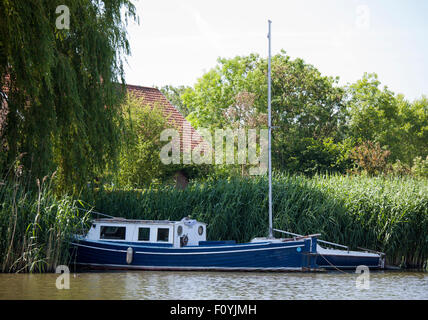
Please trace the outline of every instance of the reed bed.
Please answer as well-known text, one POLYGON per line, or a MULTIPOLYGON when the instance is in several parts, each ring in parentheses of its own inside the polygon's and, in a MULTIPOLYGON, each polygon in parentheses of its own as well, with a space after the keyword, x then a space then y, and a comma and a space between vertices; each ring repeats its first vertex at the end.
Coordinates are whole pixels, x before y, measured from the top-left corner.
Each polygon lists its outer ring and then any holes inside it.
MULTIPOLYGON (((427 267, 428 251, 428 179, 418 179, 407 177, 325 176, 317 176, 310 178, 302 176, 276 175, 273 180, 273 200, 274 228, 285 230, 301 234, 322 233, 322 239, 347 245, 354 249, 361 247, 381 251, 387 253, 387 263, 404 267, 427 267)), ((130 218, 179 220, 186 216, 208 223, 208 238, 212 240, 234 239, 241 242, 249 241, 253 237, 267 235, 268 225, 268 217, 267 178, 239 178, 191 183, 184 191, 167 186, 138 190, 104 190, 95 195, 94 201, 96 210, 115 216, 130 218)))
MULTIPOLYGON (((428 180, 408 177, 320 176, 309 178, 303 176, 277 175, 273 178, 274 227, 301 234, 321 233, 323 239, 347 245, 354 249, 361 247, 381 251, 387 253, 387 263, 404 267, 427 268, 428 250, 428 180)), ((208 239, 215 240, 233 239, 243 243, 254 237, 268 235, 268 217, 267 178, 255 177, 192 182, 184 191, 170 186, 159 186, 141 190, 104 190, 81 195, 89 203, 94 204, 94 209, 109 215, 131 218, 179 220, 186 216, 208 223, 208 239)), ((70 265, 72 261, 69 250, 69 242, 75 234, 84 232, 90 221, 89 213, 78 210, 84 203, 67 196, 55 197, 49 182, 45 179, 39 183, 36 191, 27 188, 15 178, 14 182, 0 183, 0 272, 52 272, 60 264, 70 265)))
POLYGON ((77 208, 77 201, 68 196, 57 198, 53 193, 50 185, 45 178, 41 181, 37 180, 37 187, 36 191, 28 189, 25 183, 16 178, 13 182, 0 182, 0 272, 54 272, 58 265, 69 265, 71 258, 69 243, 74 234, 81 233, 87 227, 88 213, 82 214, 77 208))

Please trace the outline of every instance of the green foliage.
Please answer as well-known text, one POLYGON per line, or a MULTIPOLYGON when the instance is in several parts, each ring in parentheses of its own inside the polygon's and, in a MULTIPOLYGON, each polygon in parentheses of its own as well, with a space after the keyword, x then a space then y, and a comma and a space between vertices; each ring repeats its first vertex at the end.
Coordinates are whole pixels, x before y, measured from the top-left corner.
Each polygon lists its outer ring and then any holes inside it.
POLYGON ((354 137, 360 138, 364 141, 369 141, 378 142, 383 145, 387 145, 388 136, 397 120, 398 110, 398 106, 395 100, 393 93, 384 87, 383 91, 379 88, 380 82, 376 74, 364 74, 363 78, 348 88, 348 93, 350 96, 350 100, 347 106, 350 117, 349 126, 351 132, 354 137))
POLYGON ((418 156, 426 157, 428 153, 428 100, 424 97, 411 103, 405 100, 402 95, 395 96, 392 92, 385 87, 381 91, 380 82, 376 74, 365 74, 362 79, 348 87, 347 91, 349 100, 347 104, 349 116, 349 121, 348 123, 350 134, 353 138, 378 143, 388 149, 391 153, 389 161, 393 162, 399 160, 410 166, 414 158, 418 156))
POLYGON ((102 1, 80 0, 66 1, 70 14, 70 29, 57 29, 55 23, 59 15, 54 12, 59 2, 50 0, 35 1, 19 0, 0 0, 0 87, 6 86, 8 91, 8 112, 3 136, 2 151, 8 155, 1 158, 0 170, 3 174, 20 154, 25 154, 21 161, 25 173, 33 178, 40 178, 57 169, 57 186, 59 191, 77 191, 88 181, 100 174, 107 165, 113 165, 117 156, 119 137, 117 122, 120 115, 118 81, 123 82, 123 57, 129 53, 129 49, 123 17, 135 17, 135 7, 127 0, 110 0, 102 1))
MULTIPOLYGON (((344 90, 337 86, 338 79, 322 76, 316 68, 299 59, 292 60, 282 51, 272 59, 272 120, 275 127, 273 134, 273 163, 275 168, 310 174, 317 172, 336 171, 345 172, 348 161, 343 158, 350 150, 344 150, 350 140, 345 141, 342 126, 345 120, 344 113, 344 90)), ((187 90, 181 95, 183 102, 191 112, 187 118, 195 127, 221 128, 226 127, 262 128, 267 126, 267 60, 255 54, 247 56, 240 56, 230 59, 219 59, 217 66, 206 73, 199 79, 193 88, 187 90)))
POLYGON ((175 165, 166 165, 162 163, 159 155, 161 148, 165 143, 160 141, 160 135, 163 130, 171 127, 168 123, 168 119, 162 112, 161 108, 145 104, 144 100, 128 95, 122 107, 124 125, 122 129, 121 148, 118 171, 117 174, 118 177, 117 184, 123 187, 140 187, 147 186, 157 181, 162 181, 170 175, 177 169, 175 165))
POLYGON ((388 165, 387 172, 388 174, 398 176, 403 176, 408 175, 411 173, 411 169, 407 164, 403 163, 399 160, 398 159, 395 163, 391 164, 388 165))
POLYGON ((413 165, 411 169, 412 174, 416 176, 417 177, 421 177, 428 178, 428 155, 425 160, 420 157, 416 157, 414 160, 413 165))
POLYGON ((179 86, 175 87, 171 85, 168 85, 161 87, 160 90, 162 93, 177 110, 185 117, 189 114, 189 111, 187 107, 184 103, 181 97, 189 88, 188 86, 179 86))
POLYGON ((428 99, 425 95, 420 99, 416 100, 412 103, 407 102, 402 96, 398 96, 400 121, 399 126, 399 140, 397 148, 397 157, 401 159, 409 165, 412 165, 412 160, 418 157, 424 158, 428 156, 428 99))
MULTIPOLYGON (((367 168, 370 174, 393 173, 405 174, 412 165, 413 159, 428 156, 428 99, 424 96, 410 104, 402 95, 396 95, 386 87, 382 88, 377 74, 364 74, 361 80, 345 87, 338 86, 338 78, 322 76, 316 68, 300 59, 291 60, 283 51, 272 58, 272 119, 274 127, 272 145, 273 166, 278 170, 312 175, 316 173, 329 172, 345 173, 355 165, 360 168, 364 166, 355 154, 351 158, 351 150, 358 144, 369 141, 379 145, 391 152, 382 165, 382 169, 367 168)), ((265 127, 267 122, 266 118, 267 84, 266 86, 267 60, 253 54, 248 56, 240 56, 230 59, 218 59, 218 65, 206 73, 199 79, 193 88, 188 88, 179 96, 190 112, 187 118, 196 127, 220 128, 227 127, 265 127)), ((230 175, 238 168, 230 166, 230 175)))
POLYGON ((284 52, 280 55, 273 56, 272 69, 272 105, 274 112, 273 119, 274 125, 280 126, 281 131, 287 132, 291 130, 297 132, 300 136, 317 138, 330 137, 335 138, 338 133, 338 126, 343 120, 343 99, 344 93, 343 89, 337 86, 338 78, 334 78, 323 76, 314 66, 307 64, 301 59, 291 60, 284 52))
POLYGON ((344 90, 337 86, 338 79, 322 76, 318 70, 311 65, 305 64, 303 60, 299 59, 292 60, 283 54, 273 57, 272 68, 272 106, 273 110, 272 121, 276 128, 273 133, 273 147, 274 153, 273 160, 276 168, 309 174, 320 172, 330 172, 335 171, 344 172, 344 165, 346 161, 341 160, 348 150, 339 151, 349 142, 339 142, 343 137, 342 127, 344 122, 344 90))
POLYGON ((260 96, 265 96, 263 89, 266 84, 259 66, 263 61, 257 54, 252 54, 248 56, 240 56, 230 59, 219 58, 217 66, 207 72, 200 78, 197 81, 193 88, 188 88, 181 96, 184 103, 190 112, 187 118, 195 128, 201 127, 210 128, 219 128, 228 127, 229 123, 224 115, 227 109, 232 106, 236 105, 236 100, 240 93, 245 92, 250 92, 256 95, 255 103, 255 109, 267 108, 264 101, 261 106, 260 96))
MULTIPOLYGON (((273 180, 273 206, 274 228, 285 230, 301 234, 322 233, 322 239, 347 245, 352 248, 363 247, 386 252, 388 263, 398 265, 403 261, 409 266, 422 266, 428 258, 428 181, 424 179, 385 177, 351 176, 328 175, 309 178, 302 176, 276 175, 273 180)), ((194 181, 184 191, 168 186, 160 186, 139 191, 127 191, 119 190, 99 192, 96 196, 96 209, 107 214, 130 218, 179 220, 186 216, 208 223, 208 239, 215 240, 233 239, 242 242, 248 241, 254 237, 267 235, 268 227, 268 185, 266 177, 234 178, 216 180, 194 181)))
MULTIPOLYGON (((295 139, 290 139, 287 144, 284 143, 281 152, 287 155, 285 160, 283 156, 282 170, 285 170, 289 172, 302 173, 311 176, 318 173, 335 173, 333 172, 345 173, 347 169, 351 167, 352 161, 350 157, 350 153, 353 146, 352 139, 345 139, 336 143, 330 138, 316 139, 308 137, 307 138, 295 139)), ((273 153, 280 153, 273 150, 273 153)))
POLYGON ((55 197, 52 187, 52 181, 54 177, 46 177, 41 180, 37 180, 37 190, 30 189, 23 179, 18 177, 19 171, 12 172, 13 177, 0 181, 0 272, 54 272, 57 265, 69 265, 72 260, 70 249, 70 242, 75 234, 83 234, 87 228, 89 220, 88 214, 83 214, 77 208, 78 201, 66 195, 60 198, 55 197))

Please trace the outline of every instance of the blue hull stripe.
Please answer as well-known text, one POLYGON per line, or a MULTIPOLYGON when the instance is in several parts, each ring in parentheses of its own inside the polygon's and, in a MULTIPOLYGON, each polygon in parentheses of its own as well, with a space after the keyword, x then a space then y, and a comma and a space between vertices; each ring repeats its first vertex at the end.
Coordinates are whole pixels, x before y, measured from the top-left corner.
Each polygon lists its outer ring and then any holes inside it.
MULTIPOLYGON (((155 252, 137 251, 134 253, 138 254, 159 255, 179 255, 212 254, 220 254, 237 253, 254 251, 277 250, 304 247, 304 243, 300 245, 288 246, 279 247, 265 248, 248 249, 238 250, 210 251, 188 252, 155 252)), ((126 250, 121 250, 104 248, 92 246, 84 245, 76 243, 71 243, 74 245, 98 250, 102 250, 118 252, 126 252, 126 250)))

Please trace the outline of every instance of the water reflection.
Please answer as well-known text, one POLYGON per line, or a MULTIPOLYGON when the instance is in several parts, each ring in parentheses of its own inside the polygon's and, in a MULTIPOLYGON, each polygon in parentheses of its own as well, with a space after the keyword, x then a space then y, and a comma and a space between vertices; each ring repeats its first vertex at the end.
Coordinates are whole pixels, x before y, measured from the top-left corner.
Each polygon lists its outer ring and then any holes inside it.
POLYGON ((351 272, 346 274, 340 273, 313 273, 303 274, 299 273, 215 272, 166 272, 142 271, 134 272, 86 273, 70 273, 70 290, 57 290, 56 285, 57 274, 0 274, 0 299, 153 299, 173 300, 200 299, 257 299, 272 300, 297 299, 428 299, 428 274, 421 272, 370 272, 370 288, 365 290, 356 288, 357 274, 351 272))

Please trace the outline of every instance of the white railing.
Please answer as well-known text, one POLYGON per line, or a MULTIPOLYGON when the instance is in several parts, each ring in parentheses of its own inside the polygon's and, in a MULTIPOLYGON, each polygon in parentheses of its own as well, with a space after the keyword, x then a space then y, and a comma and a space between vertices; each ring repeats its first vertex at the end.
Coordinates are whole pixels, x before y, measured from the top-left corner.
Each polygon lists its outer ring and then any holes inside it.
MULTIPOLYGON (((317 241, 321 243, 325 243, 326 244, 343 248, 347 249, 349 252, 349 248, 350 247, 339 244, 323 240, 319 239, 317 241)), ((277 229, 272 229, 275 231, 286 234, 291 235, 297 237, 303 237, 303 235, 301 235, 290 232, 277 229)))

